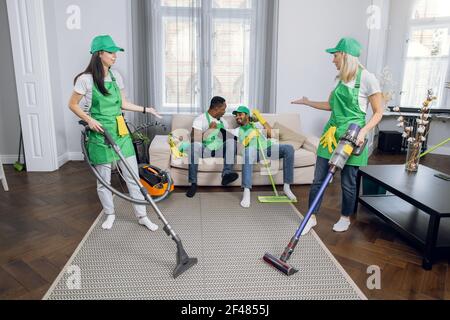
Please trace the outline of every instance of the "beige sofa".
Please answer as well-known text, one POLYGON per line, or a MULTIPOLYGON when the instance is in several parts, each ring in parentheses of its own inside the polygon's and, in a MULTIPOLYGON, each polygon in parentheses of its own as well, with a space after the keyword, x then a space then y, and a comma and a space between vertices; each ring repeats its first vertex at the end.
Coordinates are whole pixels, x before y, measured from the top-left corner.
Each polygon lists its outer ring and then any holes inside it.
MULTIPOLYGON (((170 172, 176 186, 188 186, 188 158, 178 159, 172 157, 168 143, 168 135, 156 135, 149 148, 150 160, 151 164, 170 172)), ((294 184, 311 184, 313 180, 315 162, 316 160, 316 150, 319 143, 319 137, 309 136, 302 134, 307 138, 299 150, 295 150, 294 173, 294 184)), ((221 174, 223 167, 223 159, 215 158, 200 159, 198 175, 198 186, 221 186, 221 174)), ((264 114, 265 119, 273 126, 276 121, 283 126, 287 127, 296 132, 301 133, 301 123, 299 114, 264 114)), ((192 123, 195 117, 194 115, 174 115, 172 119, 172 130, 191 132, 192 123)), ((270 185, 270 180, 262 165, 254 165, 253 185, 270 185)), ((272 171, 276 172, 274 177, 276 184, 283 184, 282 161, 274 160, 271 163, 272 171)), ((232 186, 240 186, 242 165, 237 164, 233 167, 239 175, 239 179, 230 185, 232 186)), ((232 115, 226 115, 224 118, 232 128, 238 127, 232 115)), ((239 155, 236 163, 241 163, 242 159, 239 155)), ((282 139, 279 143, 283 143, 282 139)))

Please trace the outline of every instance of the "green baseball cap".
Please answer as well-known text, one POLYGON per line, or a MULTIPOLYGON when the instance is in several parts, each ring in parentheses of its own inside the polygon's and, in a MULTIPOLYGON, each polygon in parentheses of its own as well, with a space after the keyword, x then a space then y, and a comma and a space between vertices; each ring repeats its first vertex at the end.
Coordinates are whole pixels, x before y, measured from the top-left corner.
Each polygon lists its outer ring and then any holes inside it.
POLYGON ((248 115, 250 115, 250 110, 245 106, 239 106, 237 110, 236 110, 231 114, 236 115, 238 113, 244 113, 248 115))
POLYGON ((344 52, 351 55, 355 57, 359 57, 360 56, 362 47, 358 41, 352 38, 342 38, 339 42, 335 48, 331 48, 326 50, 326 52, 333 54, 333 53, 340 52, 344 52))
POLYGON ((96 52, 101 51, 113 52, 124 51, 124 49, 117 47, 111 36, 107 35, 102 35, 95 37, 92 41, 91 45, 91 49, 90 53, 93 54, 96 52))

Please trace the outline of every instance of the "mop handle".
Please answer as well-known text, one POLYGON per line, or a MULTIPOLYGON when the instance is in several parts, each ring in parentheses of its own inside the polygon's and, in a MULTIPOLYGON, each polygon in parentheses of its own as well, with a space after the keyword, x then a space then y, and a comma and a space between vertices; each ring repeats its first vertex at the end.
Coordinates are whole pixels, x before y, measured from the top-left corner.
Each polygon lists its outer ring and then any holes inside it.
POLYGON ((296 232, 294 237, 297 241, 298 240, 306 225, 317 206, 325 191, 333 176, 333 173, 330 171, 322 184, 320 189, 306 215, 296 232))
POLYGON ((268 166, 267 160, 266 158, 260 142, 260 136, 258 131, 257 140, 258 146, 261 152, 262 157, 269 175, 269 178, 271 182, 275 195, 276 196, 278 197, 279 195, 276 189, 275 183, 272 176, 269 165, 268 166))

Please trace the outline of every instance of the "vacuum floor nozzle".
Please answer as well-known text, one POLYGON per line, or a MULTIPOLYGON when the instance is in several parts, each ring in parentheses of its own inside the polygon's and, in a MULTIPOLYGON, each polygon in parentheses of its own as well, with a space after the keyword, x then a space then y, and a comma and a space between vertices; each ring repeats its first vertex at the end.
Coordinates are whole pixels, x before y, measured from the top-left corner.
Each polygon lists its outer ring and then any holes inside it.
POLYGON ((292 267, 292 266, 278 258, 268 253, 266 253, 263 258, 264 261, 273 267, 277 269, 289 277, 299 271, 298 270, 292 267))
POLYGON ((177 238, 173 240, 175 240, 177 244, 177 265, 173 272, 173 277, 176 278, 180 275, 185 272, 199 262, 197 258, 190 258, 184 249, 180 239, 178 238, 177 238))
POLYGON ((189 269, 194 266, 198 262, 197 258, 189 258, 187 259, 181 263, 178 264, 173 272, 173 277, 176 278, 189 269))

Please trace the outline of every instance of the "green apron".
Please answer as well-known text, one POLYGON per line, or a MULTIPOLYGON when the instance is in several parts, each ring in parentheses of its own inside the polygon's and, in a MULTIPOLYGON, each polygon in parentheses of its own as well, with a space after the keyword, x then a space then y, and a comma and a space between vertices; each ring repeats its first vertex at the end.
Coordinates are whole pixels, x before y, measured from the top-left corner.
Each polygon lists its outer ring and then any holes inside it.
MULTIPOLYGON (((123 137, 119 136, 118 126, 116 118, 122 115, 122 99, 120 90, 113 75, 110 70, 111 82, 105 82, 105 87, 110 94, 105 96, 99 91, 94 83, 92 90, 92 105, 90 109, 90 113, 91 117, 99 122, 111 135, 113 139, 120 148, 125 158, 127 158, 135 155, 134 148, 130 134, 123 137)), ((108 164, 120 160, 118 156, 112 148, 105 144, 105 139, 102 133, 91 131, 89 132, 87 149, 89 154, 89 159, 93 165, 108 164)))
MULTIPOLYGON (((212 151, 216 151, 222 148, 224 143, 220 136, 219 136, 221 132, 221 129, 225 129, 225 128, 223 123, 221 119, 218 125, 217 123, 217 128, 213 131, 211 133, 206 140, 203 141, 205 147, 212 151)), ((208 126, 210 126, 212 120, 208 112, 205 112, 208 123, 208 126)))
MULTIPOLYGON (((330 105, 332 112, 330 119, 324 129, 323 134, 324 134, 328 131, 330 127, 337 127, 335 137, 337 143, 346 132, 350 124, 358 124, 362 129, 366 124, 366 114, 359 108, 359 94, 361 81, 362 69, 359 68, 356 79, 355 88, 349 88, 340 81, 338 85, 331 95, 330 105)), ((360 156, 351 156, 345 164, 353 166, 367 166, 368 162, 368 148, 366 147, 360 156)), ((328 150, 328 148, 321 145, 318 146, 317 155, 326 159, 330 159, 332 155, 328 150)))
MULTIPOLYGON (((257 137, 252 138, 249 143, 246 147, 257 148, 259 151, 260 149, 265 150, 272 146, 272 141, 268 139, 261 134, 259 134, 260 142, 258 145, 257 137)), ((239 142, 244 145, 244 141, 254 130, 258 130, 253 123, 249 123, 249 124, 240 127, 239 130, 239 142)))

